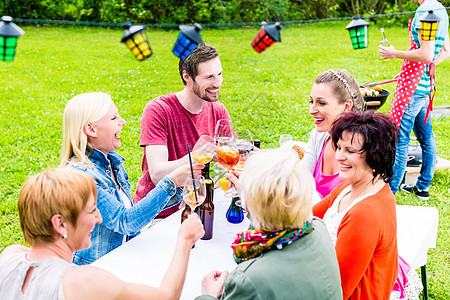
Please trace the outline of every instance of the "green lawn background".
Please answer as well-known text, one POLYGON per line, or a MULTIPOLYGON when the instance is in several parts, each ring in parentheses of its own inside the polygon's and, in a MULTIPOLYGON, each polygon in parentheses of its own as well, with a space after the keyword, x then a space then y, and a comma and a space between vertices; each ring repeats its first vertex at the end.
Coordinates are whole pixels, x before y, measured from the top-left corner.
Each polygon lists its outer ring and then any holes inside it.
MULTIPOLYGON (((16 57, 13 62, 0 62, 0 250, 13 243, 23 243, 17 212, 18 192, 23 181, 31 175, 59 164, 63 110, 68 100, 75 95, 83 92, 102 91, 111 94, 122 116, 128 123, 122 133, 122 147, 117 151, 127 159, 126 166, 134 190, 141 171, 142 150, 139 146, 140 120, 143 108, 148 101, 160 95, 181 90, 183 86, 178 73, 178 59, 170 52, 179 31, 146 29, 154 55, 144 62, 138 62, 120 40, 124 30, 103 28, 46 26, 36 27, 22 26, 26 33, 19 40, 16 57)), ((297 140, 307 141, 309 132, 314 126, 308 111, 308 99, 313 81, 319 73, 331 68, 345 68, 361 83, 391 78, 399 72, 401 64, 399 60, 381 61, 376 50, 381 37, 376 24, 370 25, 369 47, 363 50, 353 51, 345 26, 349 22, 335 22, 287 26, 281 32, 282 40, 261 54, 254 51, 249 44, 260 29, 253 27, 226 29, 204 29, 201 33, 204 41, 215 46, 220 53, 224 72, 224 82, 219 97, 227 108, 237 128, 251 129, 255 139, 261 139, 263 148, 277 146, 280 133, 290 133, 297 140)), ((403 193, 397 193, 398 203, 438 207, 440 216, 437 248, 429 251, 428 268, 430 295, 432 299, 450 299, 449 171, 436 171, 431 190, 431 201, 424 202, 403 193)), ((450 90, 450 61, 437 66, 437 93, 434 105, 448 105, 450 90)), ((433 120, 439 156, 450 160, 449 146, 449 118, 433 120)), ((386 28, 387 39, 398 49, 406 50, 408 46, 407 28, 393 26, 386 28)), ((393 93, 396 85, 387 83, 384 87, 393 93)), ((387 113, 390 101, 379 110, 387 113)))

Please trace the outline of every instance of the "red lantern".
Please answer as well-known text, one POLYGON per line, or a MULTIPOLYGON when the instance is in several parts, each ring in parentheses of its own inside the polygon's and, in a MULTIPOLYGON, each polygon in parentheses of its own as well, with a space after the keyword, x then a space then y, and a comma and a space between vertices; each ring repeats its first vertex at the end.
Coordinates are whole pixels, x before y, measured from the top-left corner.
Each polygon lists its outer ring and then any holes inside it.
POLYGON ((254 49, 259 53, 263 52, 265 50, 269 47, 276 42, 281 42, 280 32, 279 31, 283 28, 279 22, 270 25, 265 22, 262 22, 262 28, 254 39, 251 44, 254 49))

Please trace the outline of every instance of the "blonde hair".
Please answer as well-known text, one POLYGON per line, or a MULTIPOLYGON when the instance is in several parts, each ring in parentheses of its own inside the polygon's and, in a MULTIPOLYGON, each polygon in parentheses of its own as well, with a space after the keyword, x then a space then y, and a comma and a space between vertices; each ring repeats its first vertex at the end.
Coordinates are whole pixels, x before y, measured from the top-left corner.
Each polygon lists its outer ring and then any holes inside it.
POLYGON ((318 84, 325 83, 330 85, 334 93, 340 104, 341 104, 348 100, 352 100, 353 104, 352 109, 354 111, 362 111, 364 102, 358 82, 345 70, 339 69, 330 69, 318 75, 314 82, 318 84))
POLYGON ((300 163, 300 159, 295 151, 291 149, 274 149, 272 150, 263 150, 253 153, 246 162, 244 169, 240 177, 242 195, 252 218, 253 225, 257 228, 262 228, 280 230, 301 228, 306 220, 312 219, 312 200, 315 189, 314 179, 308 170, 300 163))
POLYGON ((76 170, 68 168, 57 168, 48 170, 33 176, 24 183, 20 191, 18 205, 20 223, 25 242, 31 245, 37 242, 54 242, 56 233, 52 225, 51 220, 53 215, 60 214, 75 227, 78 216, 85 207, 91 194, 97 199, 97 190, 95 182, 91 176, 76 170))
POLYGON ((93 166, 87 157, 86 152, 88 145, 91 149, 93 147, 89 145, 87 134, 86 136, 83 126, 87 123, 93 123, 105 116, 113 103, 110 95, 102 92, 95 92, 91 93, 80 94, 72 98, 67 104, 64 111, 63 120, 63 141, 61 153, 61 159, 60 166, 62 167, 67 165, 72 157, 76 157, 76 162, 82 164, 89 166, 93 166))

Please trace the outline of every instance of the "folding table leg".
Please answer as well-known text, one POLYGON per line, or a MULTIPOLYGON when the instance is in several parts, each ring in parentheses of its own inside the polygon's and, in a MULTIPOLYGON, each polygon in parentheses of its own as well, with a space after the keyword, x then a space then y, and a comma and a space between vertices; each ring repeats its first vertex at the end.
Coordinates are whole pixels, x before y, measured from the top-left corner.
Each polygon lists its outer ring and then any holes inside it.
POLYGON ((426 264, 421 267, 421 276, 423 287, 423 298, 424 300, 428 300, 428 294, 427 279, 426 264))

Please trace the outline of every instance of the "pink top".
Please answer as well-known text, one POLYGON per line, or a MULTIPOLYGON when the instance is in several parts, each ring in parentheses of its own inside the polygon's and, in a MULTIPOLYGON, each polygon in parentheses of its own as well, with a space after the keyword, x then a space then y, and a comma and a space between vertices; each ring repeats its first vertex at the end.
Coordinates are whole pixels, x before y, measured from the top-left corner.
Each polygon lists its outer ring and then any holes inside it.
POLYGON ((331 175, 324 175, 322 172, 323 160, 323 156, 324 150, 328 141, 328 138, 324 144, 321 151, 314 173, 314 177, 316 185, 316 191, 320 194, 322 198, 326 196, 338 185, 343 182, 339 177, 339 173, 331 175))

